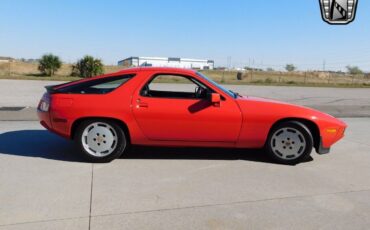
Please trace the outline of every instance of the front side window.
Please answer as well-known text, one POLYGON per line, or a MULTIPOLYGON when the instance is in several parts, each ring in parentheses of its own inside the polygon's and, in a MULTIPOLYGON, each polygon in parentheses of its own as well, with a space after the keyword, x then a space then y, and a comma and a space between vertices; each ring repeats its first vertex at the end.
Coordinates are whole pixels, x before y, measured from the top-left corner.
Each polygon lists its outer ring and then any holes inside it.
POLYGON ((132 75, 126 75, 111 77, 104 78, 93 80, 72 85, 64 87, 58 89, 57 92, 61 93, 80 94, 105 94, 111 92, 117 88, 122 85, 134 76, 134 75, 130 74, 132 75))
POLYGON ((199 72, 197 72, 197 75, 210 83, 225 93, 234 98, 237 98, 238 96, 238 94, 233 92, 232 91, 227 89, 221 85, 220 85, 214 81, 203 74, 199 72))
POLYGON ((151 79, 143 88, 140 93, 143 96, 147 97, 168 98, 198 99, 203 99, 207 98, 207 95, 213 91, 200 82, 195 79, 191 77, 179 75, 165 74, 158 74, 151 79))

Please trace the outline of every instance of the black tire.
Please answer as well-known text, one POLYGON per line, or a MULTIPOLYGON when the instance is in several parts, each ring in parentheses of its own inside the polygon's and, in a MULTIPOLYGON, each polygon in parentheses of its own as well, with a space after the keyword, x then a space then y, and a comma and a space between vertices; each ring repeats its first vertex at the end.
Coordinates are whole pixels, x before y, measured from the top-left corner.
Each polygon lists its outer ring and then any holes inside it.
MULTIPOLYGON (((127 148, 129 144, 127 136, 124 130, 115 122, 110 120, 104 119, 88 119, 90 120, 85 120, 80 123, 77 128, 74 137, 75 142, 79 148, 84 158, 88 161, 94 163, 105 163, 110 162, 115 159, 120 157, 124 153, 127 148), (85 129, 90 126, 101 126, 109 132, 110 131, 112 135, 112 144, 106 152, 110 152, 106 155, 97 156, 97 152, 92 149, 86 147, 89 145, 87 139, 86 134, 83 139, 84 131, 88 132, 88 135, 94 135, 89 133, 94 131, 93 128, 85 129), (91 129, 93 131, 87 131, 91 129)), ((102 140, 98 140, 103 146, 102 142, 106 143, 102 137, 102 140)), ((96 137, 93 141, 97 142, 96 137)), ((101 145, 98 143, 99 147, 101 145)), ((103 135, 105 139, 105 135, 103 135)), ((96 134, 99 135, 99 133, 96 134)), ((91 137, 88 138, 91 139, 91 137)))
POLYGON ((267 153, 272 160, 278 163, 291 165, 299 163, 303 161, 309 157, 312 151, 313 147, 313 139, 312 135, 310 131, 305 125, 300 122, 296 121, 286 121, 288 122, 283 122, 277 125, 270 131, 265 147, 267 153), (295 141, 291 140, 294 138, 295 141))

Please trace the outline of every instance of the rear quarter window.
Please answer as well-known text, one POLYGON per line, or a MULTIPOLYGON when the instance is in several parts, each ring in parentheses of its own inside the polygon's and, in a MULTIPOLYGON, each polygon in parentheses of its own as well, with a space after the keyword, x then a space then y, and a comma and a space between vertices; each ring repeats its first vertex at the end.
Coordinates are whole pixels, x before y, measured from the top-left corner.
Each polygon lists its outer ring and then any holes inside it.
POLYGON ((63 87, 59 89, 57 89, 57 93, 83 94, 105 94, 109 93, 113 91, 125 83, 129 80, 135 76, 132 74, 130 75, 126 75, 118 76, 103 78, 75 84, 73 85, 63 87))

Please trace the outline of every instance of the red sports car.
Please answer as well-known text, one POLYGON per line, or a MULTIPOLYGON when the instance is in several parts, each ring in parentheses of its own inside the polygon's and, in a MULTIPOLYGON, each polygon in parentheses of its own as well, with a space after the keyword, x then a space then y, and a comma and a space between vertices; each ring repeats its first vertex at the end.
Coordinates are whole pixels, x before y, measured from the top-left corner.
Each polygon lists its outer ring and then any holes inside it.
POLYGON ((297 163, 309 156, 314 147, 319 154, 328 153, 332 145, 343 137, 346 126, 345 123, 327 114, 308 108, 265 99, 240 95, 225 88, 198 72, 184 69, 144 67, 128 69, 115 73, 48 87, 38 106, 38 115, 42 125, 49 130, 67 138, 75 140, 84 156, 92 162, 108 162, 122 155, 129 145, 220 147, 243 148, 265 148, 268 155, 277 162, 291 164, 297 163), (183 84, 166 84, 168 83, 185 83, 183 84))

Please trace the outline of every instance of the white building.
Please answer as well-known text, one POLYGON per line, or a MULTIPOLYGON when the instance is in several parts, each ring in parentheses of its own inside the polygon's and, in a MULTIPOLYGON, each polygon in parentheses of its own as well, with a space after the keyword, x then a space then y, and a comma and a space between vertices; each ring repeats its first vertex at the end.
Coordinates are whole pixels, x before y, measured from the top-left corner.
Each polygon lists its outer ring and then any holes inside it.
POLYGON ((1 57, 0 55, 0 62, 4 63, 5 62, 6 63, 15 61, 14 60, 14 59, 10 57, 1 57))
POLYGON ((185 68, 192 69, 213 69, 214 67, 214 62, 213 60, 191 59, 186 58, 164 57, 130 57, 125 59, 118 62, 118 65, 131 66, 135 67, 142 66, 165 67, 185 68))

